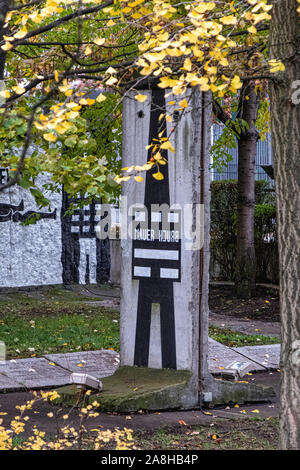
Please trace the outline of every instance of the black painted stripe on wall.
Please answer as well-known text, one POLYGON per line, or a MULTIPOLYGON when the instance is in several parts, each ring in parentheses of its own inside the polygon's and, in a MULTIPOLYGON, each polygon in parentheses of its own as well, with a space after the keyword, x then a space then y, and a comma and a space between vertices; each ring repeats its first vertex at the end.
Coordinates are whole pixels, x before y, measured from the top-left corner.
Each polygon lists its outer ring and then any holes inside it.
MULTIPOLYGON (((139 285, 134 361, 136 366, 148 366, 149 360, 149 353, 152 303, 160 303, 160 308, 161 341, 162 367, 176 369, 176 349, 173 280, 165 279, 140 279, 139 285)), ((146 172, 146 177, 144 203, 148 211, 148 226, 151 227, 151 204, 170 204, 170 199, 168 165, 164 165, 159 168, 164 177, 163 180, 158 181, 151 175, 157 171, 156 167, 146 172)), ((159 116, 166 111, 165 96, 165 91, 155 87, 152 91, 152 98, 149 133, 149 144, 153 142, 153 139, 158 139, 158 134, 164 130, 164 136, 166 136, 166 119, 159 120, 159 116)), ((132 241, 132 248, 143 248, 170 249, 174 248, 179 249, 181 243, 162 243, 157 240, 152 242, 142 241, 132 241)), ((133 257, 133 264, 141 266, 160 266, 160 260, 139 259, 133 257)), ((166 150, 162 150, 161 155, 167 159, 168 155, 166 150)), ((148 150, 148 161, 151 157, 151 149, 148 150)), ((178 261, 176 266, 173 261, 170 267, 178 267, 178 261)), ((170 265, 164 260, 163 267, 170 265)))

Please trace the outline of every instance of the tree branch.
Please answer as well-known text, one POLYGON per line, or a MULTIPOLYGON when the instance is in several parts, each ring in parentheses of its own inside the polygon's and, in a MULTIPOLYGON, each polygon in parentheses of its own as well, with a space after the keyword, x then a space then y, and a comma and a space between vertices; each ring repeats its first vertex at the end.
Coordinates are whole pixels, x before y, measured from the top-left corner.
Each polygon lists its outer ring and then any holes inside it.
POLYGON ((225 112, 221 105, 214 99, 212 101, 212 106, 213 112, 217 119, 223 123, 225 126, 228 121, 229 121, 232 123, 234 122, 225 112))
MULTIPOLYGON (((53 22, 36 29, 32 31, 28 32, 26 36, 20 40, 17 40, 10 43, 13 45, 18 45, 20 41, 36 36, 53 29, 69 21, 88 14, 95 13, 113 4, 113 0, 109 0, 102 4, 97 6, 84 9, 79 9, 75 12, 58 19, 53 22)), ((0 41, 0 47, 4 42, 5 41, 0 41)))

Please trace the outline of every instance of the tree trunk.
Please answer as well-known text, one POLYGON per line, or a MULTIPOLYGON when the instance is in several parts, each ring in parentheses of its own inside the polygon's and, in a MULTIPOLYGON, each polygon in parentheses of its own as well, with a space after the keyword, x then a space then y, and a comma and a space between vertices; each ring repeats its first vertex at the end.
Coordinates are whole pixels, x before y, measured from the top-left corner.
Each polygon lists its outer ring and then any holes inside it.
POLYGON ((299 51, 300 47, 299 15, 296 11, 299 4, 296 0, 276 0, 273 4, 270 37, 270 57, 282 60, 285 66, 285 71, 277 75, 278 81, 272 81, 270 88, 271 110, 272 144, 273 148, 277 213, 280 274, 280 298, 282 338, 281 359, 281 406, 280 429, 280 444, 282 449, 300 449, 300 291, 300 224, 299 220, 300 208, 300 156, 299 145, 300 95, 299 91, 300 67, 299 51))
POLYGON ((255 186, 255 169, 256 145, 259 135, 256 129, 255 124, 257 117, 259 102, 259 96, 255 93, 254 84, 245 84, 241 91, 241 107, 240 118, 247 122, 249 127, 240 133, 238 141, 238 181, 237 226, 237 251, 235 281, 237 296, 241 298, 247 298, 252 296, 255 291, 255 283, 256 267, 255 256, 254 233, 255 186))

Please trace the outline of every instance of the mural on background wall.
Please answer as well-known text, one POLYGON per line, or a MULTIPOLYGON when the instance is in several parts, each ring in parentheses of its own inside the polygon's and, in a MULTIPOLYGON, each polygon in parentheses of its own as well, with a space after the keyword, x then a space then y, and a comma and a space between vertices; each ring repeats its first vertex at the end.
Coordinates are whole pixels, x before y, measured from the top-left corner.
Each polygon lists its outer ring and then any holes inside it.
POLYGON ((73 282, 83 284, 108 282, 109 278, 110 265, 109 246, 109 239, 101 240, 96 237, 96 227, 100 220, 100 216, 97 214, 100 203, 95 202, 75 210, 72 215, 65 214, 73 202, 84 202, 83 199, 75 201, 69 198, 66 192, 63 192, 62 199, 61 219, 62 223, 62 251, 63 283, 68 284, 73 282))
MULTIPOLYGON (((14 287, 34 285, 45 285, 62 283, 67 284, 77 283, 84 284, 102 283, 109 281, 110 265, 109 240, 99 240, 96 235, 96 227, 100 219, 96 212, 100 204, 95 202, 76 210, 72 215, 64 214, 73 202, 64 191, 50 195, 51 211, 39 211, 29 191, 18 187, 12 187, 0 194, 0 236, 1 242, 0 253, 2 261, 0 265, 0 287, 14 287), (21 224, 27 221, 29 217, 37 217, 37 222, 28 226, 21 224)), ((0 184, 8 180, 8 169, 0 168, 0 184)), ((40 175, 40 181, 43 185, 50 176, 40 175)))
POLYGON ((13 222, 26 222, 30 217, 34 216, 38 216, 38 220, 43 219, 56 219, 56 208, 53 212, 49 213, 34 211, 27 211, 26 213, 22 213, 24 210, 24 203, 23 198, 19 205, 8 204, 4 203, 0 203, 0 222, 12 221, 13 222))

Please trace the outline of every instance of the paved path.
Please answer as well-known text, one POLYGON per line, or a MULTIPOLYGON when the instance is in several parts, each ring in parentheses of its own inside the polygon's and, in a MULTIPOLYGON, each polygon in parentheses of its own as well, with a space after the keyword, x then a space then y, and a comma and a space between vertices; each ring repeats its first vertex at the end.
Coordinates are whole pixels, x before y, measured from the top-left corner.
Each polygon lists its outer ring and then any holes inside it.
MULTIPOLYGON (((53 388, 59 386, 70 384, 70 374, 75 371, 80 372, 85 372, 99 378, 112 375, 119 366, 119 354, 111 350, 100 350, 61 354, 51 354, 38 358, 34 358, 11 360, 0 362, 0 392, 10 391, 11 392, 32 389, 53 388)), ((280 356, 280 345, 259 346, 232 348, 227 347, 210 338, 209 343, 209 369, 211 373, 217 375, 231 362, 236 361, 249 362, 251 366, 250 370, 254 372, 259 371, 264 372, 278 369, 280 356)))

